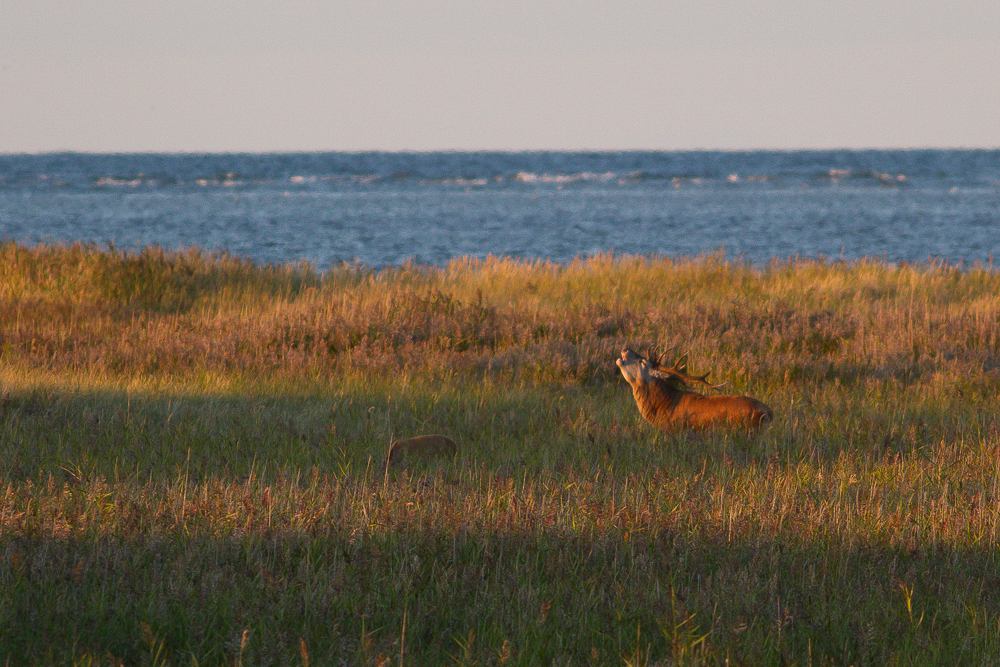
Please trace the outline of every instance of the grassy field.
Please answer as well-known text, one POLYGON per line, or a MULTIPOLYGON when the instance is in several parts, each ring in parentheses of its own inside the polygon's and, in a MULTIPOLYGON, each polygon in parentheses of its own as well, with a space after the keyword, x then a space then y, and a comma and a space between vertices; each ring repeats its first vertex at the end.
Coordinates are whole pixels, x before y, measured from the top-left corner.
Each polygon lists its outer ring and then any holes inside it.
POLYGON ((991 267, 790 260, 757 267, 715 256, 687 260, 602 256, 566 265, 498 259, 455 261, 445 267, 263 267, 221 254, 2 244, 0 255, 0 665, 687 665, 994 664, 1000 662, 1000 420, 1000 273, 991 267), (662 433, 643 422, 613 360, 623 347, 675 346, 690 354, 691 369, 769 403, 776 421, 756 438, 737 433, 662 433), (383 459, 392 439, 441 432, 461 444, 457 457, 387 472, 383 459))

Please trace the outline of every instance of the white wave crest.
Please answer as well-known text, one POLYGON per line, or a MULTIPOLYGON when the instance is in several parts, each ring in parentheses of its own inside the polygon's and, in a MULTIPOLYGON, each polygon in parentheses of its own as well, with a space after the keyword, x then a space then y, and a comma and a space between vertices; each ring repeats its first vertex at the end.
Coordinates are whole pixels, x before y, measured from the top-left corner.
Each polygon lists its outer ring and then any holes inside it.
POLYGON ((150 182, 140 177, 132 179, 125 179, 103 176, 94 181, 94 185, 100 187, 137 187, 150 182))
POLYGON ((517 182, 530 183, 547 183, 562 184, 580 182, 605 182, 612 181, 618 177, 612 172, 597 173, 589 172, 584 172, 576 174, 537 174, 530 172, 519 172, 513 176, 513 180, 517 182))

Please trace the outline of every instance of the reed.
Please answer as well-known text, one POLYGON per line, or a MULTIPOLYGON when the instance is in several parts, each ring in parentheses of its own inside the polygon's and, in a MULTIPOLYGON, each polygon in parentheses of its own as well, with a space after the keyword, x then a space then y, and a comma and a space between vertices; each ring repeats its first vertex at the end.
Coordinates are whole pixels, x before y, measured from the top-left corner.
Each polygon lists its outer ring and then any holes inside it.
POLYGON ((220 253, 5 244, 0 251, 0 657, 9 664, 693 664, 983 664, 1000 659, 999 526, 1000 435, 995 406, 1000 382, 1000 276, 992 267, 794 260, 754 266, 717 255, 688 259, 601 256, 565 264, 493 258, 456 260, 444 267, 262 266, 220 253), (763 399, 774 409, 775 421, 756 438, 732 432, 662 434, 643 421, 614 362, 625 347, 677 346, 690 354, 691 370, 763 399), (399 470, 383 466, 390 441, 436 431, 459 442, 459 455, 399 470))

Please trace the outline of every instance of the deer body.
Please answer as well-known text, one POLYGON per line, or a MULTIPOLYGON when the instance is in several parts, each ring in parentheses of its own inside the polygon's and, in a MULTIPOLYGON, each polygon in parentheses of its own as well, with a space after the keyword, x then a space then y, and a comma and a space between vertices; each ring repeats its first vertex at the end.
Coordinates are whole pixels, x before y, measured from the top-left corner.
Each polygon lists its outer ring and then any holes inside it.
POLYGON ((706 376, 696 377, 685 374, 686 367, 677 362, 672 368, 664 368, 654 359, 646 358, 627 348, 616 362, 631 387, 640 413, 651 424, 664 430, 691 429, 703 429, 716 426, 724 426, 757 430, 772 420, 772 409, 753 397, 725 395, 706 396, 687 389, 688 384, 700 382, 714 388, 722 385, 711 385, 705 380, 706 376))
POLYGON ((439 434, 417 436, 407 439, 398 440, 392 443, 387 458, 387 466, 405 465, 417 461, 426 461, 432 458, 454 456, 458 450, 458 446, 452 439, 439 434))

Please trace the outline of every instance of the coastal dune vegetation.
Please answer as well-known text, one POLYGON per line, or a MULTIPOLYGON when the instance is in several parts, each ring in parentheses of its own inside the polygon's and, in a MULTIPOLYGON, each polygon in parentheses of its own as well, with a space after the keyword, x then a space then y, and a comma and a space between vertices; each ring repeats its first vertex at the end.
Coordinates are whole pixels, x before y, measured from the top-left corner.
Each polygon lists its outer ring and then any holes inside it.
POLYGON ((12 665, 462 665, 985 664, 1000 661, 1000 421, 1000 275, 993 266, 791 258, 757 266, 719 254, 688 258, 601 255, 564 264, 503 258, 461 259, 439 266, 264 266, 223 253, 4 242, 0 249, 0 662, 12 665), (644 422, 615 363, 624 347, 688 352, 690 369, 771 406, 775 420, 757 436, 724 430, 665 433, 644 422), (424 433, 443 433, 459 444, 458 454, 396 470, 384 466, 390 442, 424 433))

